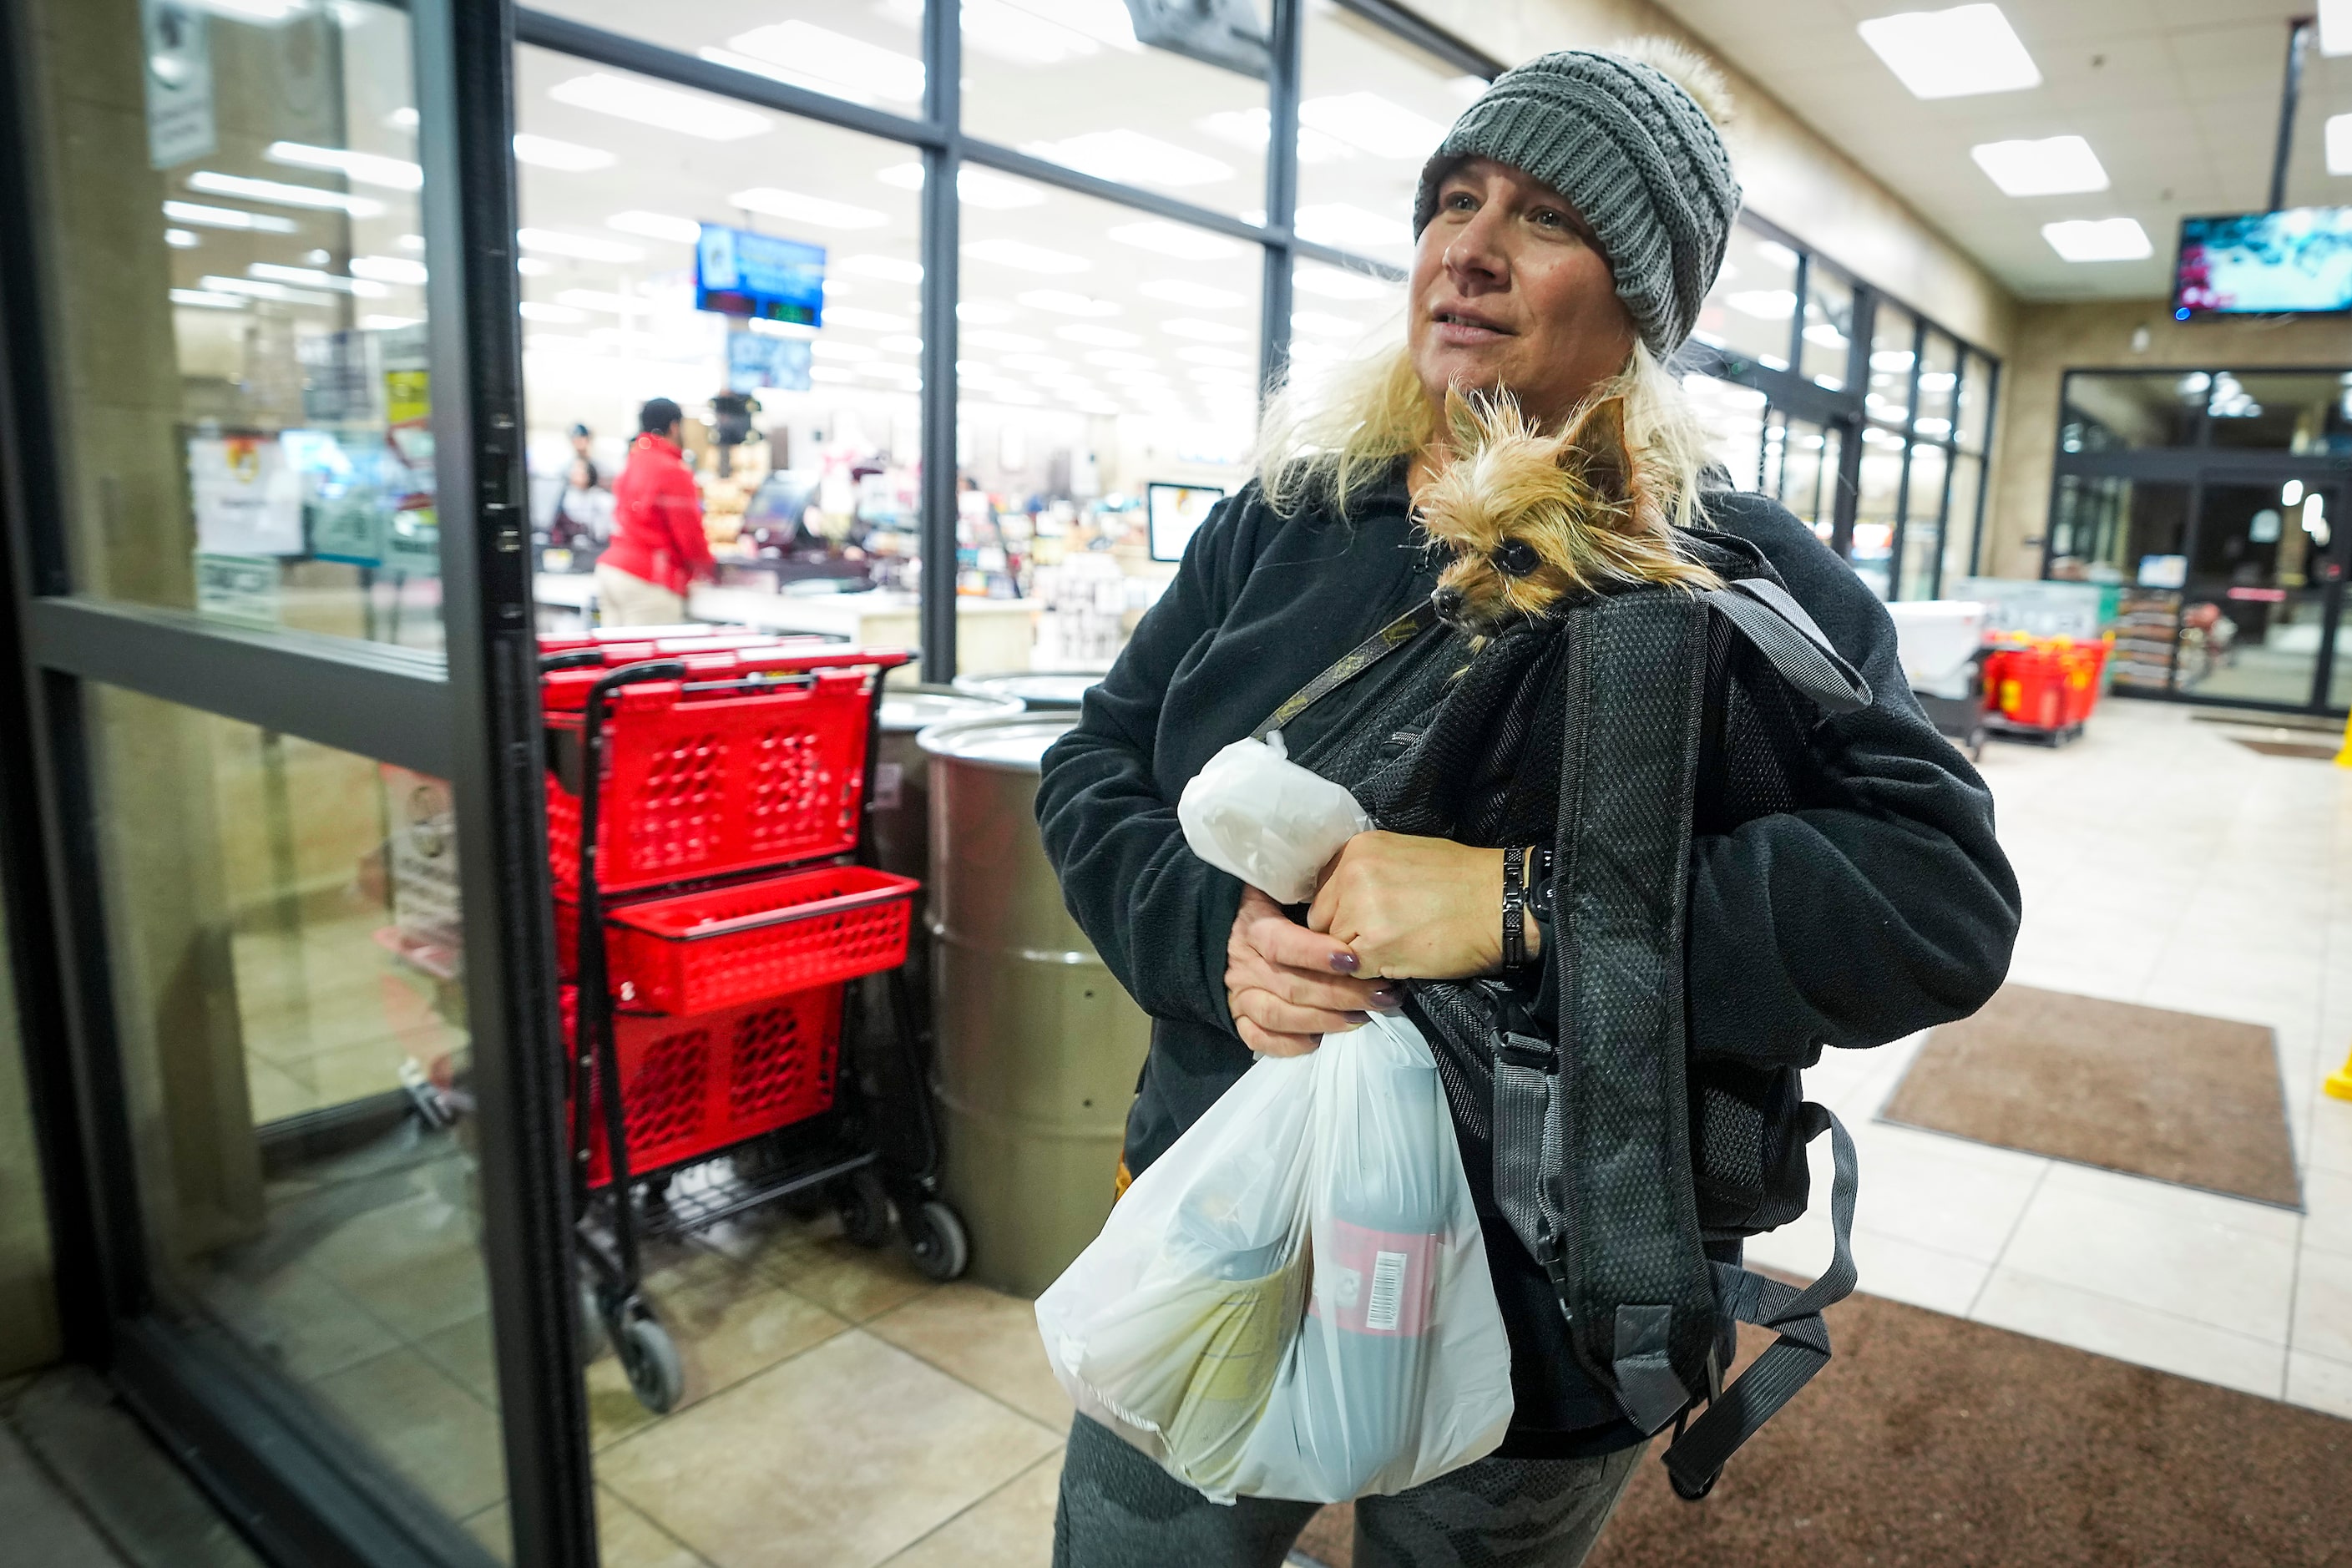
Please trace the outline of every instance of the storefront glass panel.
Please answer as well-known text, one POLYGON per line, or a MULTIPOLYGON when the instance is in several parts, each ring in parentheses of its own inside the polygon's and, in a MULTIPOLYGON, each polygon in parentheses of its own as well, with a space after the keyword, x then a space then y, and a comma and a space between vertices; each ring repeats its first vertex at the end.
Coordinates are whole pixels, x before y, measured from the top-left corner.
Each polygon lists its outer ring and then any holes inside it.
POLYGON ((1914 442, 1910 448, 1910 465, 1905 490, 1904 521, 1901 531, 1901 557, 1895 581, 1897 598, 1922 599, 1935 596, 1937 570, 1943 552, 1943 509, 1949 455, 1946 448, 1924 442, 1914 442))
MULTIPOLYGON (((1019 207, 964 205, 959 353, 959 666, 982 674, 1030 667, 1104 668, 1173 574, 1184 542, 1208 506, 1244 480, 1258 399, 1262 248, 1085 196, 1021 181, 1034 204, 1019 207)), ((1385 283, 1372 300, 1330 301, 1334 321, 1367 322, 1393 292, 1385 283)))
POLYGON ((295 1391, 315 1423, 380 1461, 409 1489, 414 1505, 463 1524, 503 1552, 505 1469, 484 1264, 450 789, 439 782, 375 761, 125 690, 89 687, 97 826, 123 1073, 155 1293, 163 1314, 295 1391))
POLYGON ((2214 371, 2208 390, 2209 439, 2210 446, 2241 450, 2263 450, 2311 457, 2352 455, 2352 421, 2345 411, 2352 400, 2352 390, 2334 373, 2293 374, 2238 374, 2214 371))
MULTIPOLYGON (((1228 63, 1216 65, 1139 38, 1129 7, 1119 0, 968 0, 961 5, 964 128, 972 134, 1105 179, 1151 189, 1212 209, 1263 222, 1265 153, 1268 136, 1266 19, 1262 6, 1251 6, 1255 29, 1244 36, 1206 26, 1228 63)), ((887 0, 876 9, 919 22, 922 0, 887 0)), ((1154 7, 1171 19, 1196 20, 1187 7, 1154 7)), ((966 203, 977 198, 967 183, 966 203)))
POLYGON ((2061 453, 2095 453, 2195 445, 2213 378, 2207 372, 2105 374, 2075 373, 2064 376, 2059 437, 2061 453))
POLYGON ((2103 475, 2061 474, 2051 513, 2047 577, 2119 584, 2116 635, 2110 663, 2113 682, 2122 687, 2160 691, 2170 688, 2180 641, 2181 590, 2187 575, 2186 545, 2192 488, 2185 483, 2155 482, 2103 475))
POLYGON ((1902 308, 1882 300, 1874 310, 1869 379, 1864 400, 1866 414, 1872 420, 1900 427, 1908 418, 1917 328, 1916 318, 1902 308))
POLYGON ((1951 458, 1952 476, 1944 527, 1941 573, 1937 591, 1937 596, 1949 596, 1953 584, 1975 574, 1975 549, 1984 468, 1984 459, 1959 453, 1951 458))
POLYGON ((2179 689, 2192 696, 2303 705, 2312 700, 2322 646, 2333 524, 2342 495, 2335 487, 2306 488, 2302 482, 2208 482, 2201 487, 2181 618, 2179 689))
POLYGON ((1798 257, 1790 247, 1743 225, 1735 225, 1727 237, 1725 262, 1702 306, 1693 335, 1698 342, 1750 359, 1768 369, 1784 371, 1790 368, 1797 306, 1798 257))
POLYGON ((1696 408, 1709 436, 1716 458, 1723 466, 1734 488, 1744 490, 1766 488, 1765 460, 1768 401, 1764 393, 1729 382, 1695 374, 1683 377, 1684 388, 1696 408))
POLYGON ((36 0, 32 20, 49 213, 36 226, 44 245, 68 477, 68 543, 76 590, 135 605, 190 610, 226 623, 439 647, 440 573, 425 342, 421 197, 407 17, 391 5, 152 6, 36 0))
POLYGON ((1990 435, 1990 421, 1994 386, 1994 365, 1982 354, 1972 353, 1967 354, 1958 392, 1958 412, 1957 439, 1962 450, 1981 454, 1986 451, 1990 435))
MULTIPOLYGON (((909 117, 921 115, 925 92, 921 0, 854 7, 821 0, 762 0, 757 6, 649 7, 630 0, 547 0, 536 9, 827 96, 909 117)), ((639 83, 616 89, 609 99, 615 110, 658 129, 669 129, 678 119, 677 106, 639 83)), ((521 165, 568 169, 580 158, 555 145, 526 140, 516 148, 521 165)), ((724 130, 723 121, 713 118, 710 130, 724 130)))
POLYGON ((1894 537, 1901 494, 1906 444, 1902 437, 1874 426, 1864 427, 1851 559, 1856 574, 1883 599, 1893 595, 1894 537))
MULTIPOLYGON (((698 617, 859 636, 913 646, 919 547, 920 159, 909 146, 681 90, 535 48, 516 51, 516 115, 523 133, 583 150, 576 168, 523 162, 519 168, 526 413, 542 624, 554 628, 589 604, 594 562, 611 534, 612 493, 646 400, 667 396, 686 410, 685 440, 719 567, 718 581, 694 589, 689 606, 698 617), (765 319, 699 308, 698 258, 705 226, 784 243, 807 271, 765 319), (676 97, 670 123, 652 126, 624 111, 655 90, 676 97), (825 591, 869 588, 856 616, 837 614, 825 591), (722 144, 701 133, 722 116, 744 117, 722 144)), ((965 186, 1000 201, 1016 196, 1034 218, 1041 188, 966 171, 965 186)))
POLYGON ((1486 84, 1425 53, 1371 21, 1337 5, 1304 6, 1297 228, 1302 237, 1403 267, 1410 264, 1412 246, 1411 217, 1421 166, 1459 113, 1486 84))
POLYGON ((1768 416, 1765 432, 1765 484, 1759 488, 1782 503, 1826 543, 1833 534, 1842 442, 1839 429, 1793 418, 1776 409, 1768 416))
POLYGON ((1802 349, 1801 373, 1816 384, 1831 391, 1843 391, 1849 371, 1854 295, 1852 284, 1817 263, 1808 268, 1805 321, 1801 335, 1802 349))
POLYGON ((1931 328, 1925 333, 1916 384, 1916 398, 1913 428, 1917 434, 1938 439, 1951 438, 1959 367, 1959 348, 1949 335, 1931 328))

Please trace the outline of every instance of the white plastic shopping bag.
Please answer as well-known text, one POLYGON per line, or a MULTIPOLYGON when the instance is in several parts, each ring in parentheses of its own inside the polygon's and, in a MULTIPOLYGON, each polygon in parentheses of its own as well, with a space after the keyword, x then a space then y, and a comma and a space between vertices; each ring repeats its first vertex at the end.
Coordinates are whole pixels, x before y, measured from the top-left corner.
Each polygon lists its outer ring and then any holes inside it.
POLYGON ((1053 1370, 1079 1408, 1218 1502, 1244 1494, 1327 1502, 1402 1490, 1483 1457, 1501 1442, 1512 1412, 1509 1352, 1444 1097, 1427 1043, 1405 1019, 1378 1016, 1302 1058, 1262 1058, 1132 1184, 1093 1244, 1037 1301, 1037 1318, 1053 1370))
POLYGON ((1202 859, 1259 889, 1284 905, 1304 903, 1315 897, 1317 876, 1350 837, 1373 825, 1345 787, 1288 761, 1279 731, 1263 742, 1245 738, 1221 749, 1189 783, 1181 795, 1177 813, 1190 847, 1202 859))

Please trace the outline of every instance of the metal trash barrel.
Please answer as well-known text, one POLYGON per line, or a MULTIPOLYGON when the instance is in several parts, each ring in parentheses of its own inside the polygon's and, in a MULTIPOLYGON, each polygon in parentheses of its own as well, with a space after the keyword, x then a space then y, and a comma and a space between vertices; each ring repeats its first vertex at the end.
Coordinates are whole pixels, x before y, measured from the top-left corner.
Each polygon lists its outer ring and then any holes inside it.
MULTIPOLYGON (((873 795, 874 843, 881 868, 919 879, 929 877, 929 758, 917 742, 918 732, 935 724, 1020 716, 1024 709, 1017 700, 975 694, 942 683, 885 688, 881 706, 873 795)), ((924 909, 919 901, 914 913, 919 931, 924 909)))
POLYGON ((955 679, 954 689, 970 694, 1019 701, 1031 711, 1076 711, 1081 705, 1084 693, 1105 678, 1106 670, 1082 671, 1020 671, 999 674, 961 675, 955 679))
POLYGON ((971 1230, 972 1279, 1026 1297, 1040 1293, 1096 1236, 1110 1209, 1127 1111, 1150 1040, 1150 1024, 1066 912, 1033 816, 1042 752, 1076 721, 1071 712, 943 724, 922 731, 918 742, 931 759, 930 906, 940 1095, 945 1112, 946 1191, 971 1230))

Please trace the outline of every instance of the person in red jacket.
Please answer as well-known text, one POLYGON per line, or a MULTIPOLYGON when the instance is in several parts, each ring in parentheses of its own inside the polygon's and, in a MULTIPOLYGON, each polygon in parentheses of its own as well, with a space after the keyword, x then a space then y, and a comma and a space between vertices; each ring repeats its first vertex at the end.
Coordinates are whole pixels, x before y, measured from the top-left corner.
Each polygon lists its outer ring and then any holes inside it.
POLYGON ((685 623, 688 587, 693 580, 715 577, 717 568, 703 530, 699 492, 680 452, 681 410, 672 399, 655 398, 643 405, 639 434, 614 486, 614 520, 611 543, 595 566, 601 624, 609 626, 671 625, 685 623))

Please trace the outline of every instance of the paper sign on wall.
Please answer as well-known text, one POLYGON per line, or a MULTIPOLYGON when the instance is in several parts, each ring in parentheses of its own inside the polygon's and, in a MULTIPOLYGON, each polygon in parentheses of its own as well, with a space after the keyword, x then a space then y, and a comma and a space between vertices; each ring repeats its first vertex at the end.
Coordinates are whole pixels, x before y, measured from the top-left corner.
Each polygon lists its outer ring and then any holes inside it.
POLYGON ((299 555, 304 552, 300 483, 275 437, 249 436, 194 437, 187 441, 188 466, 199 550, 209 553, 236 555, 299 555))
POLYGON ((204 10, 183 0, 142 0, 141 16, 145 105, 152 166, 161 171, 212 153, 217 149, 207 17, 204 10))
POLYGON ((194 557, 196 609, 204 616, 259 629, 273 630, 280 625, 279 562, 276 557, 214 554, 199 551, 194 557))

